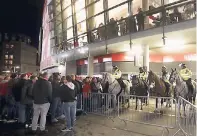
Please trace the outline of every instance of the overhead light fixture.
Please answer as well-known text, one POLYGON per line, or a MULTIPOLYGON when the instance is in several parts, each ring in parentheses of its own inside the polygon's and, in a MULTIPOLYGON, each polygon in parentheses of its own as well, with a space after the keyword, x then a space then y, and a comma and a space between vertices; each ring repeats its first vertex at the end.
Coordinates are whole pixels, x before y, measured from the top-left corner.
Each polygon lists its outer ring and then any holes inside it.
POLYGON ((143 52, 142 46, 140 45, 134 45, 136 46, 132 46, 131 49, 126 53, 129 55, 141 55, 143 52))
POLYGON ((21 67, 17 66, 14 68, 18 69, 21 67))
POLYGON ((9 69, 8 71, 3 71, 1 72, 10 73, 9 69))
POLYGON ((162 37, 163 41, 163 45, 165 46, 166 45, 166 41, 167 37, 165 36, 162 37))
POLYGON ((169 40, 169 39, 165 41, 165 44, 163 48, 166 52, 175 51, 173 50, 177 51, 180 51, 184 49, 185 48, 184 43, 184 41, 182 40, 169 40))

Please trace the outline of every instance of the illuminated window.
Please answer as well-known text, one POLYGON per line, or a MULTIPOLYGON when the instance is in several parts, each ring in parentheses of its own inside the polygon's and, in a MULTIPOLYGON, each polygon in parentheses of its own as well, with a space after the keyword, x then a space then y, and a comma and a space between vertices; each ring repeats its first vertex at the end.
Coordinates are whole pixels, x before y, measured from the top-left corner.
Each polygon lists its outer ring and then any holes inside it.
POLYGON ((78 11, 82 12, 80 10, 85 7, 85 0, 77 0, 75 3, 75 13, 77 13, 78 11))
POLYGON ((72 17, 71 17, 67 19, 63 22, 64 30, 71 27, 73 25, 72 22, 72 17))
POLYGON ((13 48, 14 46, 15 45, 11 45, 10 48, 13 48))
POLYGON ((9 55, 9 59, 13 59, 13 55, 9 55))
POLYGON ((12 66, 13 62, 12 60, 11 60, 9 60, 9 64, 11 64, 12 66))
POLYGON ((5 59, 8 59, 8 55, 5 55, 5 59))
POLYGON ((61 11, 61 5, 59 4, 55 9, 55 15, 57 16, 61 11))
POLYGON ((59 24, 61 22, 62 18, 61 19, 61 14, 59 14, 56 18, 56 24, 59 24))
POLYGON ((86 0, 87 4, 88 5, 98 0, 86 0))
POLYGON ((81 10, 80 12, 76 13, 76 17, 77 23, 82 21, 86 19, 86 14, 85 9, 81 10))
POLYGON ((71 5, 71 0, 63 0, 62 3, 62 8, 64 9, 70 5, 71 5))
POLYGON ((70 5, 69 7, 64 10, 63 13, 63 19, 65 19, 71 16, 72 14, 72 10, 70 5))
POLYGON ((86 32, 86 21, 83 22, 79 24, 77 24, 77 31, 78 35, 79 35, 86 32))
POLYGON ((5 60, 5 64, 8 64, 8 60, 5 60))
MULTIPOLYGON (((161 4, 161 0, 149 0, 149 6, 151 6, 155 8, 160 7, 162 3, 161 4)), ((166 1, 168 0, 164 0, 166 1)))
POLYGON ((109 11, 109 17, 110 19, 113 18, 116 20, 119 20, 122 16, 123 18, 128 16, 128 6, 129 5, 125 4, 123 5, 122 5, 109 11))
POLYGON ((79 36, 78 41, 79 47, 81 47, 87 45, 87 36, 85 35, 80 37, 79 36))
MULTIPOLYGON (((108 8, 114 7, 115 6, 121 3, 127 1, 125 0, 108 0, 108 8)), ((140 0, 138 0, 138 1, 139 1, 140 0)))
POLYGON ((138 8, 142 8, 142 0, 133 0, 132 9, 133 15, 137 14, 138 12, 138 8))
POLYGON ((56 34, 60 34, 62 31, 62 24, 60 23, 56 28, 56 34))
POLYGON ((56 43, 60 44, 63 40, 62 34, 59 34, 58 38, 58 42, 56 43))
POLYGON ((89 18, 103 11, 103 0, 101 0, 92 5, 87 8, 87 14, 88 18, 89 18))
POLYGON ((164 0, 164 4, 167 4, 172 3, 177 1, 181 1, 179 0, 164 0))
POLYGON ((71 28, 67 30, 67 39, 69 39, 73 37, 73 28, 71 28))
POLYGON ((57 6, 60 2, 60 0, 55 0, 57 6))
POLYGON ((88 25, 90 29, 91 30, 95 28, 98 28, 101 23, 104 24, 104 14, 101 14, 88 20, 88 25))

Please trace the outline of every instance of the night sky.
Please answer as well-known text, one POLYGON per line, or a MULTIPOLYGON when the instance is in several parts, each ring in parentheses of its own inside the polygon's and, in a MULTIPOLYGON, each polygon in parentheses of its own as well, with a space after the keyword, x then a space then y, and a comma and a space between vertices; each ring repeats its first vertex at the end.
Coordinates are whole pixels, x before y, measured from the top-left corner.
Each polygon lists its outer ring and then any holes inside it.
POLYGON ((43 10, 44 0, 0 0, 0 32, 6 32, 21 33, 29 36, 32 38, 32 42, 35 47, 38 47, 39 32, 42 22, 42 14, 43 10))

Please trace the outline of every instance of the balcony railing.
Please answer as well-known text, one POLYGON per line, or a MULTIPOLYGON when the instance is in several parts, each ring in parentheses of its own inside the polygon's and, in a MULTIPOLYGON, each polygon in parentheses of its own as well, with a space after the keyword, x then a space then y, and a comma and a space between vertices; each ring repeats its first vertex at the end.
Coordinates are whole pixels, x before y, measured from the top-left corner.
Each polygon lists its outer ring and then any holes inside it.
POLYGON ((180 0, 180 1, 169 4, 156 8, 152 8, 148 11, 142 12, 142 11, 135 15, 130 16, 126 18, 122 18, 119 20, 114 20, 112 17, 107 25, 100 24, 99 27, 81 34, 63 42, 55 47, 53 48, 57 48, 56 52, 53 54, 58 54, 65 51, 73 49, 73 48, 88 44, 99 42, 118 37, 130 34, 134 34, 134 33, 154 28, 172 24, 188 20, 195 19, 196 17, 196 1, 194 0, 180 0))

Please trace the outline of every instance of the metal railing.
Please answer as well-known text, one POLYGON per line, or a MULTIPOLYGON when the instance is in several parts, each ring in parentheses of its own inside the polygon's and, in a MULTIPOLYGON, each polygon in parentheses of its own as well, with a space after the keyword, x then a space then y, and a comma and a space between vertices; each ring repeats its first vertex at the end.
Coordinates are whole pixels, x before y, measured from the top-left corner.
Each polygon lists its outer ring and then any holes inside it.
POLYGON ((196 123, 197 125, 196 117, 197 107, 185 99, 181 97, 179 97, 178 100, 178 104, 177 108, 178 106, 177 120, 178 128, 179 128, 177 132, 173 135, 177 135, 180 131, 181 132, 185 135, 192 136, 196 136, 196 123))
MULTIPOLYGON (((159 97, 145 96, 125 95, 116 97, 116 95, 103 93, 84 93, 77 96, 78 103, 77 108, 82 110, 88 114, 92 114, 108 118, 115 122, 115 118, 117 118, 125 123, 125 126, 123 130, 128 131, 133 129, 129 129, 131 125, 130 123, 135 123, 140 124, 144 126, 150 127, 161 128, 162 130, 161 135, 168 135, 173 133, 175 135, 179 135, 179 131, 185 135, 196 135, 196 106, 195 106, 183 98, 179 96, 178 103, 174 98, 170 97, 159 97), (184 107, 179 107, 182 103, 184 107)), ((160 130, 156 133, 160 134, 160 130)))
POLYGON ((99 93, 83 93, 82 96, 82 107, 84 112, 93 114, 101 116, 104 116, 108 118, 113 119, 113 117, 117 116, 117 112, 116 105, 117 101, 115 95, 111 94, 99 93))
POLYGON ((137 96, 131 95, 129 96, 119 96, 119 102, 122 100, 128 100, 129 98, 129 106, 126 107, 128 108, 122 107, 119 103, 118 111, 118 115, 119 119, 120 119, 126 123, 128 122, 132 122, 140 124, 142 124, 150 126, 154 126, 163 128, 162 136, 163 135, 164 135, 166 129, 169 135, 169 130, 167 129, 171 129, 176 128, 176 105, 172 103, 177 101, 170 97, 157 97, 137 96), (157 101, 157 107, 156 104, 156 99, 157 101))
MULTIPOLYGON (((94 43, 126 35, 150 29, 163 26, 164 25, 168 25, 188 20, 195 19, 196 17, 196 1, 194 0, 181 0, 176 2, 175 2, 156 8, 150 9, 147 11, 143 11, 139 14, 134 15, 127 17, 119 19, 121 20, 116 20, 112 18, 110 20, 107 24, 103 24, 96 28, 89 30, 88 30, 82 34, 73 37, 72 39, 76 39, 75 43, 79 43, 77 39, 82 35, 86 37, 87 37, 87 43, 94 43)), ((64 44, 65 47, 68 44, 64 44)), ((69 41, 68 39, 64 42, 69 41)), ((75 44, 78 45, 80 44, 75 44)))

